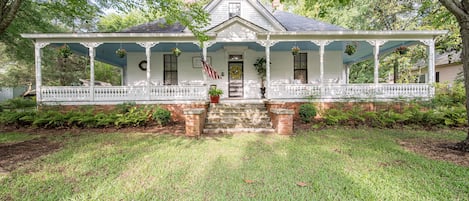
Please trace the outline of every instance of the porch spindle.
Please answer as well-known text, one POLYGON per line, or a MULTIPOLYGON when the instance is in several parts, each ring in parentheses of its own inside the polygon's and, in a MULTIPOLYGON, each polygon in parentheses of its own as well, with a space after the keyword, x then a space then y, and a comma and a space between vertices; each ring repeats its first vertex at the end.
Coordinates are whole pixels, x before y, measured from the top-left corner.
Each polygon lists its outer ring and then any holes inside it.
POLYGON ((147 64, 146 62, 146 69, 146 87, 147 99, 150 100, 151 98, 151 58, 151 48, 158 44, 158 42, 138 42, 140 43, 136 43, 145 49, 146 57, 147 64))
POLYGON ((374 54, 374 83, 377 84, 379 83, 379 54, 380 46, 387 42, 383 40, 369 40, 371 41, 366 41, 373 46, 374 46, 373 52, 374 54))
POLYGON ((35 45, 35 62, 36 80, 36 100, 38 104, 42 101, 42 90, 41 92, 42 85, 42 81, 41 62, 42 64, 41 55, 41 48, 42 48, 48 45, 49 43, 40 42, 36 42, 35 45))
POLYGON ((94 42, 90 42, 92 43, 81 43, 81 44, 89 49, 90 65, 90 95, 91 101, 94 101, 94 93, 95 95, 94 86, 95 80, 94 65, 94 61, 96 54, 94 49, 103 43, 94 42))

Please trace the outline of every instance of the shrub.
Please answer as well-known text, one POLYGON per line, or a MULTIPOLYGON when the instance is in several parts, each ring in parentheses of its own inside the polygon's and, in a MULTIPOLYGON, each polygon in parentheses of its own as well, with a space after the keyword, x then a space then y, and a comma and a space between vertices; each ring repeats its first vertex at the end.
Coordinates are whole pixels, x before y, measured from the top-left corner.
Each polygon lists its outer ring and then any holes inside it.
POLYGON ((156 107, 153 112, 152 114, 152 118, 158 125, 163 126, 167 125, 170 121, 171 113, 169 110, 159 107, 156 107))
POLYGON ((4 105, 5 106, 11 109, 22 109, 26 108, 35 107, 36 105, 36 101, 32 99, 25 98, 19 97, 11 99, 10 99, 3 103, 4 105))
POLYGON ((299 115, 302 122, 307 123, 311 122, 312 119, 316 116, 317 112, 317 111, 314 105, 310 103, 306 103, 308 104, 304 104, 300 105, 299 111, 299 115))
POLYGON ((323 119, 327 125, 338 125, 342 124, 348 120, 349 119, 349 115, 348 113, 338 109, 330 109, 326 111, 323 117, 323 119))

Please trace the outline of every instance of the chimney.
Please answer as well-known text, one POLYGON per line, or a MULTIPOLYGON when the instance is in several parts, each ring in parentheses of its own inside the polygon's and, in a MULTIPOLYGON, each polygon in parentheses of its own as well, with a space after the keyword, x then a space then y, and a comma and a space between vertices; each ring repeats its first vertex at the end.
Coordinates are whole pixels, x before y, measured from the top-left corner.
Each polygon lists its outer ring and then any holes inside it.
POLYGON ((272 3, 273 10, 278 10, 283 11, 284 7, 282 3, 281 4, 280 0, 273 0, 272 3))

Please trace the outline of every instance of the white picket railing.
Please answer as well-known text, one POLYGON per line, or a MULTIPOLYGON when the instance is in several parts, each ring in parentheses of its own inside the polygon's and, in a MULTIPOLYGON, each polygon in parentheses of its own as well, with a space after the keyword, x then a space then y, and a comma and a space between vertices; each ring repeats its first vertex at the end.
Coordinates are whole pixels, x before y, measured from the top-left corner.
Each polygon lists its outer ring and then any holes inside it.
POLYGON ((305 98, 320 99, 355 99, 359 100, 370 99, 393 99, 406 98, 410 99, 421 98, 429 98, 433 96, 434 90, 432 86, 428 84, 349 84, 326 84, 322 85, 314 84, 279 84, 277 85, 272 85, 270 95, 272 99, 301 99, 305 98))
POLYGON ((207 100, 207 86, 151 86, 149 90, 146 86, 96 86, 94 89, 94 94, 90 94, 90 87, 86 86, 78 86, 56 87, 48 86, 41 89, 42 101, 47 102, 74 102, 85 101, 89 102, 112 101, 140 101, 169 100, 167 101, 176 100, 207 100))
MULTIPOLYGON (((78 86, 56 87, 48 86, 42 88, 41 92, 42 98, 41 102, 94 102, 117 101, 164 101, 181 100, 188 101, 208 99, 207 86, 151 86, 149 90, 146 86, 96 86, 94 89, 94 94, 90 94, 90 87, 84 86, 78 86)), ((347 99, 363 100, 386 99, 394 99, 405 98, 409 99, 422 98, 432 98, 434 90, 432 86, 428 84, 348 84, 329 84, 325 85, 311 84, 279 84, 270 86, 270 99, 305 99, 309 98, 316 99, 342 100, 347 99)))

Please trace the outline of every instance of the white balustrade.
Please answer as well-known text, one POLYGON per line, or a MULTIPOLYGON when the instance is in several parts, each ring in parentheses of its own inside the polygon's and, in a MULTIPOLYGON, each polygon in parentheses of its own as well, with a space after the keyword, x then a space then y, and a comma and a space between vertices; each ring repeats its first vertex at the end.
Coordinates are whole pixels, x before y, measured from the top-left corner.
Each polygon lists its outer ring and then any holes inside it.
MULTIPOLYGON (((194 100, 207 100, 208 96, 207 91, 207 86, 184 85, 184 86, 171 85, 165 86, 151 86, 150 90, 147 90, 146 86, 96 86, 94 89, 94 101, 92 98, 89 87, 78 86, 62 87, 54 87, 50 86, 42 87, 42 101, 49 102, 92 102, 115 101, 160 101, 185 100, 189 101, 194 100)), ((280 84, 273 84, 271 87, 271 99, 305 99, 309 98, 316 99, 328 99, 336 100, 351 99, 364 100, 368 99, 372 100, 377 99, 395 99, 404 98, 408 99, 423 98, 432 98, 434 88, 428 84, 347 84, 280 84)), ((258 93, 258 86, 253 86, 249 89, 258 93)))
POLYGON ((433 93, 433 88, 428 84, 352 84, 322 84, 324 85, 316 84, 277 84, 271 86, 271 95, 273 99, 303 99, 307 98, 318 99, 361 99, 359 100, 368 99, 391 99, 408 98, 412 99, 419 98, 431 98, 433 93))
MULTIPOLYGON (((151 86, 150 91, 150 100, 206 100, 208 91, 206 86, 151 86)), ((98 102, 103 101, 137 101, 148 100, 147 91, 145 86, 96 86, 94 89, 94 101, 98 102)), ((42 88, 42 101, 51 102, 78 102, 83 101, 88 102, 92 102, 90 92, 90 88, 81 86, 77 87, 55 87, 50 86, 42 88)))

